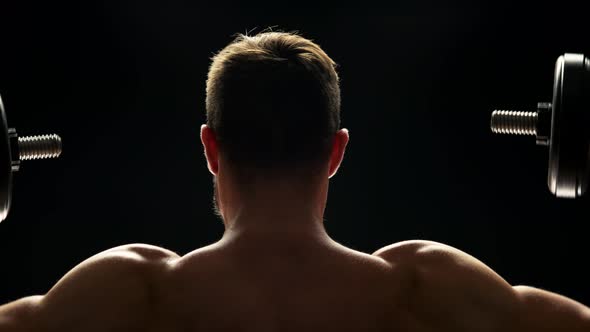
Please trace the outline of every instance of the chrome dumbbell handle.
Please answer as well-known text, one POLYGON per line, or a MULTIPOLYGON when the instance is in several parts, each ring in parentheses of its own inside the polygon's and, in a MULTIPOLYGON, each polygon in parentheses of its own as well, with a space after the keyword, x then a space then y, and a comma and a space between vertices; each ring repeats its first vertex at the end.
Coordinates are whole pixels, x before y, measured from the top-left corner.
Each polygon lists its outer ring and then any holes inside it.
POLYGON ((61 155, 62 149, 62 142, 61 137, 55 134, 18 137, 15 128, 9 128, 8 132, 10 143, 12 172, 20 170, 20 162, 27 160, 48 159, 57 158, 61 155))
POLYGON ((526 135, 536 135, 537 133, 538 112, 529 112, 505 110, 496 110, 492 112, 491 121, 491 128, 492 132, 499 134, 526 135))
POLYGON ((493 111, 491 121, 491 128, 494 133, 506 134, 535 135, 538 145, 549 146, 549 159, 547 183, 550 191, 558 197, 567 198, 575 198, 584 195, 590 181, 590 134, 586 128, 590 122, 590 60, 582 54, 565 53, 556 60, 553 90, 553 98, 551 103, 538 103, 537 112, 493 111))
POLYGON ((491 116, 490 126, 492 131, 497 134, 524 135, 536 136, 537 144, 545 146, 549 144, 551 121, 552 107, 551 103, 537 103, 537 111, 533 112, 527 111, 499 110, 494 110, 491 116))
POLYGON ((61 155, 62 147, 62 142, 60 136, 53 134, 49 135, 29 136, 19 137, 14 128, 8 128, 4 109, 0 96, 0 222, 4 220, 7 216, 10 208, 12 196, 12 180, 13 172, 19 171, 21 161, 28 160, 51 158, 56 158, 61 155))

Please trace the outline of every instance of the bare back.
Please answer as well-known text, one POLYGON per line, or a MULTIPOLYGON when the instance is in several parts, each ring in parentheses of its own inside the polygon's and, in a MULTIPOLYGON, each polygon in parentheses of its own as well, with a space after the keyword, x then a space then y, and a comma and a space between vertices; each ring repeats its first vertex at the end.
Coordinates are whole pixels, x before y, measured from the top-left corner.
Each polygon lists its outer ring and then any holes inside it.
POLYGON ((390 331, 392 301, 403 287, 392 280, 391 265, 380 258, 351 250, 333 242, 326 242, 308 246, 285 246, 272 249, 249 243, 216 244, 198 250, 178 260, 169 273, 163 289, 163 308, 169 308, 162 321, 166 326, 176 326, 178 330, 203 331, 223 330, 238 331, 390 331))
POLYGON ((148 245, 136 244, 113 248, 90 258, 69 272, 46 295, 25 298, 0 307, 0 332, 33 331, 147 331, 233 331, 237 332, 256 331, 406 331, 410 332, 459 331, 519 332, 524 331, 590 331, 590 308, 560 295, 529 287, 519 286, 513 287, 484 264, 466 253, 439 243, 418 240, 401 242, 382 248, 372 255, 356 252, 328 239, 299 241, 268 237, 244 240, 223 240, 182 257, 164 249, 148 245))

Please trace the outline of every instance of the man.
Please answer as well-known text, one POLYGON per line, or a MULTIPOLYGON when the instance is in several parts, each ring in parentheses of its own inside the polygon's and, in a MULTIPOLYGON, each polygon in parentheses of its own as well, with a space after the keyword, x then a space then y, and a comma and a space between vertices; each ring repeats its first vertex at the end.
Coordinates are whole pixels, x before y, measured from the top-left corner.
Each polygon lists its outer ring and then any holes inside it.
POLYGON ((590 331, 590 309, 568 298, 535 288, 510 285, 487 266, 465 253, 440 243, 416 240, 390 245, 370 255, 349 249, 333 241, 326 233, 323 223, 329 180, 336 172, 342 160, 349 137, 347 129, 340 129, 340 90, 334 62, 313 42, 293 34, 270 32, 251 37, 241 36, 214 57, 207 80, 207 125, 201 126, 201 137, 209 170, 214 176, 215 208, 227 228, 220 241, 180 257, 170 251, 149 245, 135 244, 114 248, 90 258, 69 272, 44 296, 27 297, 0 307, 0 331, 389 331, 590 331))

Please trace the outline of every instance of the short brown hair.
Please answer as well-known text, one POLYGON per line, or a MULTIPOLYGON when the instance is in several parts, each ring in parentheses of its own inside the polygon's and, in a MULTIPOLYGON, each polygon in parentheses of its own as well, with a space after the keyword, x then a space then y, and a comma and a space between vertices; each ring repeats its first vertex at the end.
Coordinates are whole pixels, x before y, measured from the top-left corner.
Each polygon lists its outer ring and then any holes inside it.
POLYGON ((222 153, 232 165, 241 170, 276 170, 285 171, 313 167, 328 159, 333 136, 340 126, 340 92, 338 75, 335 69, 336 64, 317 44, 294 33, 276 32, 264 32, 254 36, 240 35, 232 42, 213 57, 208 76, 206 91, 207 124, 215 133, 222 153))

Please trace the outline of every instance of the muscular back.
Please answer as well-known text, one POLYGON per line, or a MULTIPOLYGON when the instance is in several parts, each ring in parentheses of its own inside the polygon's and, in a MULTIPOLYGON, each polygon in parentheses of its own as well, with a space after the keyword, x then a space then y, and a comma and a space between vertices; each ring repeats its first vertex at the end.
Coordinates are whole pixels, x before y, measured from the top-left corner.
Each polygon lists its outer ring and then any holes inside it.
POLYGON ((164 307, 174 309, 166 311, 165 318, 180 329, 188 327, 195 331, 223 330, 234 331, 388 331, 389 311, 391 302, 398 289, 391 279, 391 266, 380 258, 352 251, 334 243, 323 243, 307 247, 286 245, 279 248, 270 248, 242 243, 215 244, 197 251, 181 259, 172 267, 164 297, 164 307))
POLYGON ((590 312, 583 305, 555 294, 525 287, 512 287, 486 266, 472 257, 451 247, 428 241, 408 241, 389 246, 369 255, 348 249, 330 240, 304 244, 282 240, 270 246, 261 241, 223 241, 195 251, 181 258, 166 250, 146 245, 132 245, 116 248, 91 258, 66 275, 45 297, 28 298, 0 307, 0 331, 319 331, 590 331, 590 312))

